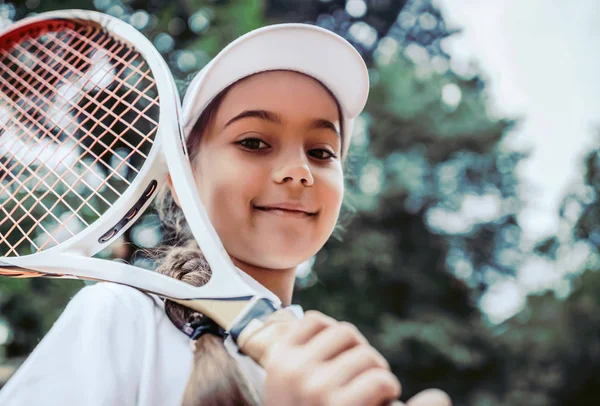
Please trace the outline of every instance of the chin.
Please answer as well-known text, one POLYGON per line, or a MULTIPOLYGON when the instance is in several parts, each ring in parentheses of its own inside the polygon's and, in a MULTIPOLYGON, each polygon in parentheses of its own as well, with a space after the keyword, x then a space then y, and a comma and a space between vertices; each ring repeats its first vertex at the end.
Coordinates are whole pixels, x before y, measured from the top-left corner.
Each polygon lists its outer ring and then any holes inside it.
POLYGON ((314 235, 317 233, 303 233, 281 232, 275 233, 271 231, 270 233, 254 233, 248 234, 242 233, 242 238, 224 241, 225 248, 230 255, 247 264, 258 267, 267 269, 280 270, 295 268, 315 256, 327 241, 322 235, 314 235))
POLYGON ((276 270, 279 269, 287 269, 294 268, 298 266, 308 259, 303 258, 280 256, 276 257, 272 256, 263 257, 259 264, 254 265, 264 268, 276 270))
POLYGON ((258 267, 277 270, 278 269, 287 269, 294 268, 311 258, 317 251, 313 250, 307 251, 306 254, 299 254, 297 250, 293 250, 288 248, 289 249, 273 250, 255 250, 252 255, 252 260, 246 262, 258 267))

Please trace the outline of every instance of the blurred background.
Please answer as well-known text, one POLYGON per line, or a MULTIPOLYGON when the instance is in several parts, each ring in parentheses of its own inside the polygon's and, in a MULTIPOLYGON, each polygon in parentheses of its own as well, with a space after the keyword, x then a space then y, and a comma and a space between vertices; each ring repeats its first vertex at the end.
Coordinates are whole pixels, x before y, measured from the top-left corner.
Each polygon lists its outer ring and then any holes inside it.
MULTIPOLYGON (((299 271, 295 302, 356 324, 389 361, 403 385, 404 399, 424 388, 438 387, 450 393, 455 405, 589 405, 600 401, 600 133, 600 3, 594 0, 555 1, 533 0, 126 0, 27 0, 0 2, 0 29, 24 17, 45 11, 73 8, 93 9, 121 18, 143 32, 163 55, 182 85, 226 44, 251 29, 277 22, 306 22, 325 27, 347 38, 362 54, 370 69, 371 93, 367 107, 356 125, 348 168, 348 206, 339 231, 313 261, 299 271)), ((0 279, 0 388, 35 347, 83 282, 69 281, 0 279)), ((164 235, 156 214, 151 209, 120 241, 98 255, 151 268, 153 264, 142 251, 162 244, 164 235)))

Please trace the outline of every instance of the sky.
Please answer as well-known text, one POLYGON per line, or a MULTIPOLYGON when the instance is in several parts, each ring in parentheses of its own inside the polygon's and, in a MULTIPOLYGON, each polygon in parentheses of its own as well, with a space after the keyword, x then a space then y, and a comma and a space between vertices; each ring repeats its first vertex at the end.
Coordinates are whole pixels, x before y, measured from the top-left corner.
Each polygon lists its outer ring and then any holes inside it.
MULTIPOLYGON (((447 43, 447 47, 452 59, 463 63, 475 61, 487 82, 491 108, 496 115, 520 118, 520 123, 513 134, 507 137, 505 146, 518 149, 531 149, 531 155, 518 167, 518 175, 523 185, 522 196, 528 204, 518 217, 526 239, 534 241, 558 231, 558 211, 562 197, 582 178, 582 160, 586 152, 600 143, 600 25, 600 0, 573 0, 568 2, 556 0, 436 0, 449 27, 463 29, 447 43)), ((521 308, 526 293, 560 285, 561 271, 556 265, 535 259, 521 269, 516 280, 507 280, 494 286, 482 300, 482 306, 492 320, 501 321, 521 308)))

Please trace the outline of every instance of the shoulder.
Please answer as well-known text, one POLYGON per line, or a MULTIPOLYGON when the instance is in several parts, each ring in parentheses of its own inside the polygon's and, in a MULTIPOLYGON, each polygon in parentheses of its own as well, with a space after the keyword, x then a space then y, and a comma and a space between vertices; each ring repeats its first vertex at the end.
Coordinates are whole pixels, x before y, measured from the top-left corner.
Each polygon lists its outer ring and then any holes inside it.
POLYGON ((146 317, 154 314, 159 315, 164 313, 164 306, 161 300, 157 297, 143 292, 128 286, 106 282, 100 282, 92 285, 88 285, 83 288, 72 298, 63 314, 66 317, 73 316, 76 314, 85 314, 87 319, 94 319, 95 324, 104 321, 113 321, 119 319, 124 321, 128 319, 133 320, 145 320, 154 319, 154 317, 146 317))
POLYGON ((160 299, 152 295, 143 292, 137 289, 124 285, 107 282, 99 282, 84 287, 74 296, 71 302, 81 303, 82 302, 89 305, 106 306, 117 305, 137 308, 139 306, 160 306, 160 299))
MULTIPOLYGON (((72 299, 52 328, 1 392, 0 403, 9 398, 14 405, 55 404, 76 405, 137 404, 138 388, 148 380, 159 380, 163 377, 160 370, 155 370, 157 334, 156 323, 162 312, 153 297, 130 287, 104 282, 83 287, 72 299)), ((174 340, 165 341, 164 347, 171 348, 174 340)))

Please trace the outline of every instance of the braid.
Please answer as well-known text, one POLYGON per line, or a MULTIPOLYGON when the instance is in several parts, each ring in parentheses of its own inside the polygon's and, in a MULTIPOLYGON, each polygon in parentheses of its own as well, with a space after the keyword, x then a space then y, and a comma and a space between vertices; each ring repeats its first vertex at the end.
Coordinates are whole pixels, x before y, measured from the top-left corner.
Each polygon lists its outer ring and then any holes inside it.
MULTIPOLYGON (((189 406, 209 405, 220 406, 236 405, 251 406, 259 404, 256 394, 239 368, 238 364, 225 349, 222 338, 211 334, 204 334, 194 341, 194 357, 193 366, 184 395, 182 405, 189 406)), ((195 286, 201 286, 209 280, 211 272, 206 260, 196 243, 192 240, 179 247, 172 248, 164 258, 160 260, 156 271, 191 284, 195 286)), ((172 301, 165 300, 165 310, 169 318, 178 329, 182 329, 185 324, 195 315, 194 311, 172 301)))

